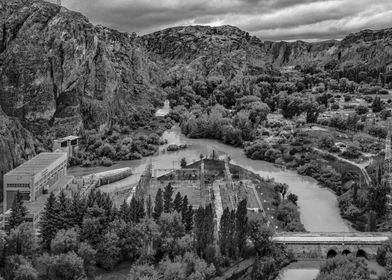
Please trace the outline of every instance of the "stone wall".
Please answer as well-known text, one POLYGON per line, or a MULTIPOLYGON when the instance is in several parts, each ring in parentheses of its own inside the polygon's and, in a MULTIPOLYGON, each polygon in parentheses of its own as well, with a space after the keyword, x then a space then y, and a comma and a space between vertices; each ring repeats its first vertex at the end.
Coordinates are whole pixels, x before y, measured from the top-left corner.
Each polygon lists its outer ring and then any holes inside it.
POLYGON ((288 244, 286 246, 288 251, 292 251, 295 255, 297 259, 325 259, 329 256, 331 256, 336 253, 336 255, 346 254, 350 253, 356 255, 364 256, 369 259, 375 259, 377 252, 377 250, 380 245, 357 245, 343 244, 339 245, 335 244, 321 244, 323 245, 315 244, 288 244))

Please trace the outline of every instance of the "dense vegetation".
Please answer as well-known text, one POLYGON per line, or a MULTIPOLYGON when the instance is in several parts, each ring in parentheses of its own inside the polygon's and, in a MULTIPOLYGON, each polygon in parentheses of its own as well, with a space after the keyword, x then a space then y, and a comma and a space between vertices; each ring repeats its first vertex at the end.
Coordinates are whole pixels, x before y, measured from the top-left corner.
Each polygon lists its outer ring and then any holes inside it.
POLYGON ((48 198, 39 223, 39 236, 35 232, 31 224, 23 222, 26 212, 19 194, 11 210, 13 219, 8 234, 2 234, 0 241, 2 255, 0 259, 1 271, 6 280, 21 279, 77 279, 93 276, 96 266, 106 270, 113 270, 121 263, 132 264, 131 279, 208 279, 221 273, 222 268, 252 253, 254 249, 246 242, 249 237, 254 241, 256 251, 264 252, 261 257, 266 256, 266 251, 274 253, 268 257, 270 261, 274 260, 274 266, 266 272, 257 268, 264 265, 264 261, 255 263, 254 273, 263 273, 263 275, 276 275, 282 265, 290 261, 283 249, 270 244, 270 235, 259 236, 249 230, 256 225, 268 229, 264 221, 248 221, 246 200, 241 201, 237 210, 230 212, 226 209, 222 217, 219 246, 216 248, 216 231, 214 213, 212 205, 194 210, 188 202, 188 198, 178 193, 174 197, 172 185, 168 184, 163 191, 159 188, 153 206, 151 196, 145 203, 143 199, 137 200, 134 195, 129 204, 125 202, 117 209, 108 194, 92 191, 86 198, 77 193, 68 198, 63 191, 57 198, 52 193, 48 198), (264 251, 263 244, 269 248, 264 251))
POLYGON ((320 270, 320 273, 316 280, 328 280, 347 279, 366 280, 370 280, 370 274, 367 268, 367 265, 364 259, 357 258, 354 256, 339 256, 331 259, 327 260, 325 264, 323 264, 320 270))
POLYGON ((170 117, 179 122, 183 133, 192 138, 208 138, 217 139, 227 144, 244 148, 246 156, 253 159, 263 160, 297 170, 299 174, 314 177, 322 185, 333 190, 340 198, 340 206, 343 216, 353 222, 356 229, 367 230, 370 226, 374 230, 387 230, 385 213, 379 213, 376 218, 372 213, 373 187, 366 184, 362 173, 356 165, 342 161, 341 157, 356 162, 364 158, 364 154, 382 155, 383 144, 377 140, 385 138, 387 133, 385 120, 389 119, 392 100, 386 100, 379 97, 389 92, 381 87, 388 85, 380 80, 362 78, 366 74, 361 72, 360 79, 356 76, 345 77, 343 73, 334 73, 312 66, 307 67, 296 67, 294 71, 287 73, 277 71, 239 78, 228 81, 213 77, 167 82, 164 86, 173 107, 170 117), (314 125, 322 126, 320 130, 311 131, 314 125), (341 141, 347 143, 342 146, 341 141))

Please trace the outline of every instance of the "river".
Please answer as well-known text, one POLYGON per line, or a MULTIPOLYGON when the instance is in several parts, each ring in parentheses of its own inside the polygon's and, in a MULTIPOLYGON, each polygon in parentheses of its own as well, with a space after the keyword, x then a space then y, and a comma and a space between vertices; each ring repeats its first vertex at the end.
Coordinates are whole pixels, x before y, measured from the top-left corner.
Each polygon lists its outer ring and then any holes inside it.
MULTIPOLYGON (((256 160, 252 160, 246 157, 242 149, 232 147, 215 140, 203 139, 191 139, 182 134, 177 125, 163 134, 163 138, 167 139, 169 144, 174 144, 187 143, 189 147, 187 149, 176 152, 161 152, 166 146, 160 147, 160 152, 156 155, 139 160, 127 161, 121 161, 110 167, 74 168, 70 168, 69 173, 75 176, 79 176, 112 169, 124 167, 130 167, 134 170, 135 174, 123 180, 103 187, 103 191, 112 191, 122 186, 135 184, 139 179, 141 174, 151 160, 154 169, 162 169, 166 168, 179 167, 181 158, 185 157, 189 163, 199 159, 201 154, 211 154, 214 149, 218 153, 230 155, 231 163, 238 165, 264 177, 274 178, 276 182, 285 183, 289 185, 289 190, 298 196, 298 205, 300 209, 301 220, 307 230, 314 232, 346 232, 350 230, 340 215, 336 197, 332 192, 327 189, 320 187, 314 179, 300 175, 293 171, 279 168, 270 163, 256 160)), ((297 279, 306 280, 311 280, 315 278, 318 272, 319 263, 310 262, 301 262, 291 265, 284 269, 279 279, 282 280, 293 280, 297 279)))

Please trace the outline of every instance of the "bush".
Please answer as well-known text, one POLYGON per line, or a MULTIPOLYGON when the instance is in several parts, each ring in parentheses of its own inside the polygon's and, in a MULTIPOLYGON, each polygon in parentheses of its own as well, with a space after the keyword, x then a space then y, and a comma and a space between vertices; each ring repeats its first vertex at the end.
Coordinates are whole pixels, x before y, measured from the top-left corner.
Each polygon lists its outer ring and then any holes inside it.
POLYGON ((356 113, 360 115, 362 115, 367 114, 369 110, 367 106, 361 105, 360 105, 356 107, 356 113))
POLYGON ((391 116, 391 112, 389 110, 383 109, 380 113, 380 115, 381 119, 386 120, 391 116))
POLYGON ((104 158, 101 158, 100 163, 100 165, 107 167, 111 166, 113 165, 113 161, 110 159, 106 157, 102 157, 104 158))
POLYGON ((325 136, 321 139, 320 144, 320 148, 324 148, 329 149, 333 147, 335 143, 335 140, 332 136, 328 135, 326 136, 325 136))
POLYGON ((113 158, 111 159, 115 158, 116 154, 116 152, 114 148, 111 144, 107 143, 103 144, 105 145, 99 147, 97 150, 98 157, 99 156, 106 157, 113 158))
POLYGON ((340 108, 339 104, 335 103, 331 105, 331 109, 334 110, 338 110, 340 108))
POLYGON ((374 127, 371 127, 369 130, 369 134, 376 137, 381 138, 386 138, 387 134, 387 130, 383 127, 378 126, 374 127))
POLYGON ((357 147, 353 146, 349 146, 342 154, 342 156, 348 159, 356 159, 360 157, 361 155, 361 153, 357 147))

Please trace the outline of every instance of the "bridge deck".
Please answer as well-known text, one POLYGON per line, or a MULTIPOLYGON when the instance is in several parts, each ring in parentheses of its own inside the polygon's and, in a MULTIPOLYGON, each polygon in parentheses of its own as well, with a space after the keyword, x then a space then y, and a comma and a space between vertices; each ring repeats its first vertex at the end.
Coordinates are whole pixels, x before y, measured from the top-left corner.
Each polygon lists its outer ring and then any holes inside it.
POLYGON ((352 233, 278 233, 273 237, 273 241, 278 243, 295 244, 315 244, 330 243, 328 244, 336 243, 340 244, 340 243, 371 244, 380 244, 388 240, 392 235, 391 233, 363 233, 356 232, 352 233))

